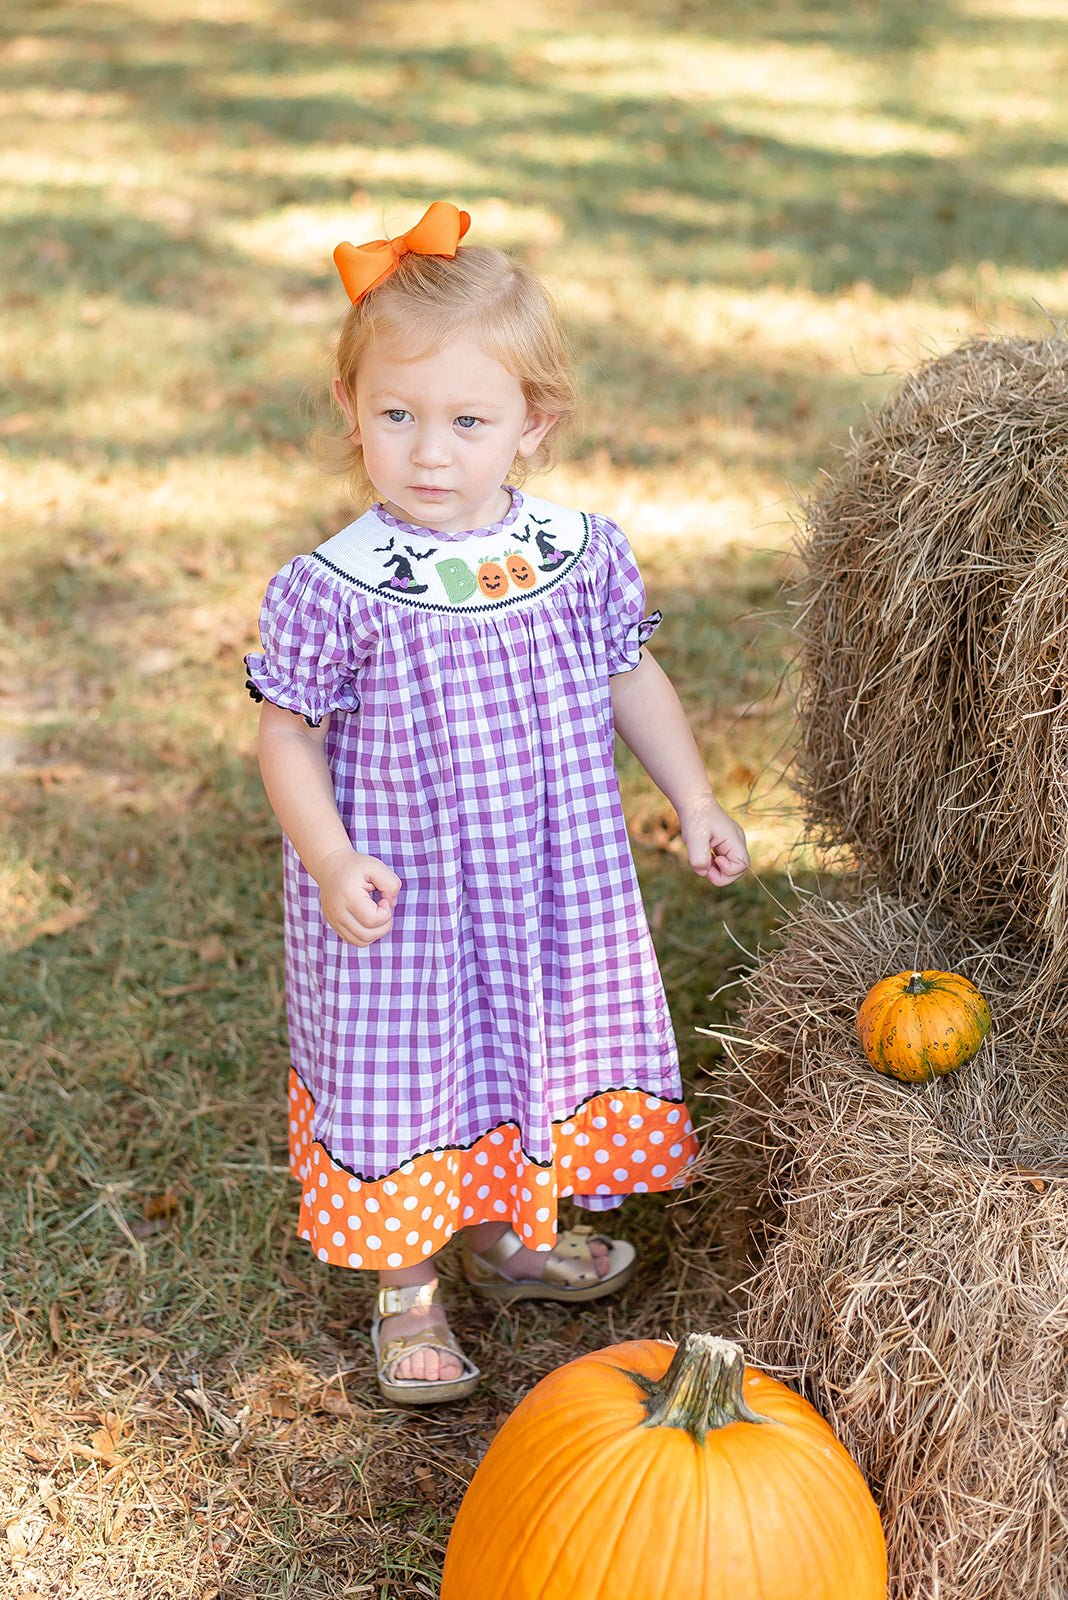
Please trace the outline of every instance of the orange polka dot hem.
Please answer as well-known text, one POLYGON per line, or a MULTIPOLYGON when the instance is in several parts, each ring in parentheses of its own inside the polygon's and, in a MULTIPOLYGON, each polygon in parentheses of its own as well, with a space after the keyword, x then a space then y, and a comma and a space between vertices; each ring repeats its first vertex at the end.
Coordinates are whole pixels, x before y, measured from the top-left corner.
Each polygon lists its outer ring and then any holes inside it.
POLYGON ((558 1199, 568 1196, 658 1192, 682 1187, 698 1146, 685 1105, 631 1088, 596 1094, 572 1115, 553 1124, 553 1159, 550 1166, 534 1162, 522 1151, 519 1129, 513 1124, 498 1125, 468 1148, 448 1147, 417 1156, 380 1180, 360 1179, 333 1161, 325 1147, 312 1137, 314 1099, 292 1070, 289 1085, 289 1142, 291 1171, 303 1188, 297 1230, 323 1262, 354 1269, 379 1271, 413 1265, 439 1251, 459 1228, 488 1221, 506 1221, 529 1248, 547 1250, 556 1242, 558 1199))

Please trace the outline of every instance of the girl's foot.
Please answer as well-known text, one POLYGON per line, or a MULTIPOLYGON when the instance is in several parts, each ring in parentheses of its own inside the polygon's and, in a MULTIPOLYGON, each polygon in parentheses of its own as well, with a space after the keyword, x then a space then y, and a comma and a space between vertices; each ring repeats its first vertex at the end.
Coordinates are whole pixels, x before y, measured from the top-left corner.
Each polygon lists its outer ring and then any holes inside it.
MULTIPOLYGON (((460 1376, 462 1365, 458 1357, 446 1348, 429 1344, 420 1345, 402 1359, 394 1374, 399 1378, 433 1382, 454 1379, 460 1376)), ((412 1310, 392 1315, 382 1321, 383 1338, 422 1336, 431 1328, 438 1330, 447 1328, 439 1311, 423 1306, 416 1306, 412 1310)))
POLYGON ((457 1347, 437 1297, 438 1287, 436 1275, 419 1282, 403 1281, 421 1275, 419 1268, 381 1276, 372 1336, 379 1362, 379 1383, 387 1397, 408 1404, 430 1403, 470 1392, 478 1378, 478 1371, 457 1347))
MULTIPOLYGON (((499 1263, 500 1270, 508 1277, 518 1280, 544 1279, 545 1271, 551 1252, 531 1250, 520 1243, 507 1260, 499 1263)), ((505 1235, 511 1231, 509 1225, 490 1222, 469 1227, 464 1232, 464 1241, 476 1255, 484 1255, 505 1235)), ((610 1249, 602 1238, 594 1236, 589 1239, 589 1248, 598 1277, 604 1277, 610 1271, 610 1249)))
POLYGON ((466 1229, 463 1244, 467 1280, 481 1296, 506 1302, 521 1299, 582 1302, 597 1299, 622 1287, 632 1275, 636 1255, 630 1243, 595 1234, 589 1226, 577 1226, 563 1232, 550 1252, 527 1251, 511 1228, 491 1224, 466 1229))

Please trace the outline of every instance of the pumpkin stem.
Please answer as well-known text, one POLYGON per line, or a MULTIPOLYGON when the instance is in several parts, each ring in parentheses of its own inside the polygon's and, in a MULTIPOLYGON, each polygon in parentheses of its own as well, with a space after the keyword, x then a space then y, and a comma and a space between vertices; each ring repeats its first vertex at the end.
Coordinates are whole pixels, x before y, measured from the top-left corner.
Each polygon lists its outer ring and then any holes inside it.
POLYGON ((745 1362, 741 1348, 731 1341, 706 1334, 685 1334, 675 1351, 668 1369, 658 1383, 647 1383, 646 1426, 682 1427, 700 1444, 710 1430, 738 1421, 761 1423, 770 1420, 753 1411, 744 1400, 742 1390, 745 1362))
POLYGON ((911 975, 910 979, 903 992, 910 995, 916 995, 929 992, 931 986, 924 978, 922 972, 914 971, 911 975))

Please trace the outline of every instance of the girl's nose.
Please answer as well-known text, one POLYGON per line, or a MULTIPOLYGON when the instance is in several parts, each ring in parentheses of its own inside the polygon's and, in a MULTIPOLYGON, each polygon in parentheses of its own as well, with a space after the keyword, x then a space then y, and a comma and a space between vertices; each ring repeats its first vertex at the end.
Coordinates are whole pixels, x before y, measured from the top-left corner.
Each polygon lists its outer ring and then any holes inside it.
POLYGON ((432 427, 419 428, 413 443, 412 458, 414 464, 424 467, 442 466, 448 463, 450 456, 448 437, 443 430, 432 427))

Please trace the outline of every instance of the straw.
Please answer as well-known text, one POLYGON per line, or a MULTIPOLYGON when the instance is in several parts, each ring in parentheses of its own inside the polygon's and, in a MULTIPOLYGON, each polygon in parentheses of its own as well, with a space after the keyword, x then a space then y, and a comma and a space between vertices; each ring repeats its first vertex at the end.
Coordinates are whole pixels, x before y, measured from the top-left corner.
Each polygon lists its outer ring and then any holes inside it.
POLYGON ((733 1242, 737 1273, 746 1273, 739 1330, 750 1359, 801 1387, 852 1450, 881 1507, 888 1539, 892 1600, 1025 1600, 1068 1593, 1068 1037, 1037 1033, 1019 999, 1033 976, 999 944, 967 937, 929 911, 874 893, 837 906, 815 898, 787 927, 783 947, 748 979, 743 1034, 733 1042, 721 1089, 724 1128, 709 1155, 707 1229, 733 1242), (914 966, 951 968, 971 976, 991 1002, 996 1026, 978 1056, 957 1073, 926 1086, 902 1086, 871 1071, 854 1032, 857 1005, 876 978, 914 966))
POLYGON ((852 440, 837 473, 825 480, 807 504, 799 548, 802 572, 793 595, 799 650, 797 782, 815 840, 835 851, 845 847, 871 883, 951 913, 968 931, 1002 934, 1039 959, 1027 975, 1036 1004, 1055 995, 1068 977, 1068 431, 1068 339, 974 341, 921 367, 852 440))

